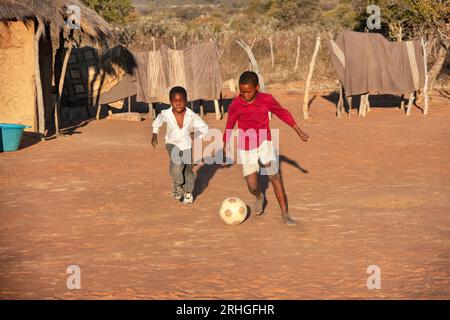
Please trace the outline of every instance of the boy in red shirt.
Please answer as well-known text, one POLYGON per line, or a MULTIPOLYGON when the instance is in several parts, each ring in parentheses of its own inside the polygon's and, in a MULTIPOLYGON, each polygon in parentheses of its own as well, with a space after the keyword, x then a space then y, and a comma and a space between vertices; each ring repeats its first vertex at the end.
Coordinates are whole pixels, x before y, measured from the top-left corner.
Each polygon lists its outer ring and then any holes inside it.
POLYGON ((233 100, 228 109, 228 117, 223 138, 224 142, 224 150, 225 156, 230 153, 229 146, 232 131, 237 121, 240 133, 238 139, 238 155, 243 165, 243 174, 247 182, 248 189, 255 197, 255 203, 253 209, 254 213, 258 215, 263 213, 264 196, 261 191, 258 183, 259 161, 265 170, 272 185, 281 210, 281 215, 284 222, 289 225, 295 225, 295 221, 290 216, 288 212, 286 195, 280 175, 278 172, 278 163, 271 137, 269 122, 268 112, 273 113, 294 129, 302 141, 309 141, 309 136, 301 130, 288 110, 282 107, 272 95, 260 92, 259 81, 257 74, 250 71, 246 71, 240 76, 239 83, 240 95, 233 100))

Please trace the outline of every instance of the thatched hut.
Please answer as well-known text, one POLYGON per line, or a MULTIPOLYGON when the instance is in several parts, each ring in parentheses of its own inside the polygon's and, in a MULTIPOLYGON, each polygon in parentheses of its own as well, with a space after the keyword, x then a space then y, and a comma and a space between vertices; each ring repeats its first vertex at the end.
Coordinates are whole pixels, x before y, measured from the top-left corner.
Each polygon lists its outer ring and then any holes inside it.
POLYGON ((0 0, 0 122, 17 123, 31 125, 30 131, 43 133, 52 128, 58 128, 58 121, 54 122, 55 105, 58 105, 61 84, 59 80, 64 72, 67 61, 64 56, 70 53, 74 33, 79 33, 97 43, 105 43, 109 35, 109 25, 93 11, 76 0, 0 0), (72 22, 71 6, 78 6, 80 13, 79 26, 72 22), (52 42, 59 43, 58 51, 53 50, 52 42), (69 48, 64 48, 66 43, 69 48))

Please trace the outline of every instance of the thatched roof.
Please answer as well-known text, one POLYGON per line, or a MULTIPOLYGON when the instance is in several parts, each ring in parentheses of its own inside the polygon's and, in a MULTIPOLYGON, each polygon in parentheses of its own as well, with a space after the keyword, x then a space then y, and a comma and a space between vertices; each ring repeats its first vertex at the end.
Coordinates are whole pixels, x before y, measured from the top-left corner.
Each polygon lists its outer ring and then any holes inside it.
POLYGON ((0 21, 5 22, 13 20, 24 21, 35 19, 41 23, 48 24, 53 28, 61 29, 65 26, 65 22, 67 18, 67 7, 71 5, 79 6, 81 11, 81 31, 92 39, 99 40, 104 40, 110 36, 110 27, 107 22, 94 11, 87 7, 77 0, 0 0, 0 21))

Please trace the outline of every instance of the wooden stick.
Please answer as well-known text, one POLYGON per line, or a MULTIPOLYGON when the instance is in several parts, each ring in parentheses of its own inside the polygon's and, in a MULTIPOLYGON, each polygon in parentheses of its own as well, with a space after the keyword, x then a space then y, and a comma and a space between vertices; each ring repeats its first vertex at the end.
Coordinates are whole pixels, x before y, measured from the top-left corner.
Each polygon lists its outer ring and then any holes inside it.
POLYGON ((152 121, 154 118, 154 108, 153 103, 150 103, 148 104, 149 108, 149 113, 151 117, 152 121))
POLYGON ((153 49, 153 51, 156 51, 156 48, 155 39, 156 38, 152 37, 153 49))
POLYGON ((274 67, 274 58, 273 47, 272 38, 270 35, 269 40, 270 47, 271 59, 271 71, 273 71, 274 67))
POLYGON ((254 71, 258 74, 259 78, 259 81, 260 89, 263 93, 265 91, 265 87, 263 78, 261 74, 255 57, 251 49, 244 41, 239 39, 240 40, 236 40, 236 41, 244 50, 247 54, 250 61, 251 66, 252 66, 254 71))
POLYGON ((286 61, 288 61, 289 57, 289 53, 290 43, 289 34, 287 35, 286 44, 286 61))
POLYGON ((69 45, 65 53, 59 84, 57 101, 55 109, 55 117, 56 135, 60 135, 60 127, 59 129, 60 118, 59 116, 61 104, 62 91, 64 86, 65 76, 67 68, 68 61, 72 50, 73 40, 72 42, 73 36, 73 30, 70 31, 69 40, 69 45))
POLYGON ((131 110, 131 98, 129 95, 128 100, 128 111, 130 114, 131 110))
POLYGON ((175 35, 174 37, 173 35, 174 50, 177 50, 176 39, 175 35))
POLYGON ((341 118, 341 110, 343 102, 343 95, 342 84, 340 84, 339 91, 339 97, 338 102, 336 107, 337 115, 338 118, 341 118))
POLYGON ((407 109, 406 114, 408 116, 410 115, 411 109, 414 99, 414 92, 415 91, 411 92, 409 96, 407 109))
POLYGON ((316 43, 313 55, 310 63, 309 68, 308 74, 305 87, 304 99, 303 108, 303 117, 305 120, 309 118, 309 105, 308 107, 309 101, 309 94, 310 84, 313 73, 316 58, 319 50, 320 44, 320 36, 318 36, 316 40, 316 43))
POLYGON ((254 39, 255 40, 253 40, 251 45, 250 48, 250 49, 254 49, 253 48, 256 42, 258 37, 256 35, 254 39))
POLYGON ((215 112, 216 116, 216 120, 220 120, 221 118, 221 113, 218 100, 216 98, 214 101, 215 112))
POLYGON ((349 96, 348 99, 348 107, 349 107, 348 111, 348 115, 349 119, 351 117, 352 103, 352 96, 349 96))
POLYGON ((45 132, 45 114, 44 107, 43 92, 41 78, 39 56, 39 43, 44 30, 44 26, 38 22, 38 27, 35 36, 35 82, 36 96, 37 100, 36 107, 37 109, 35 115, 35 125, 34 129, 42 134, 45 132))
POLYGON ((364 94, 362 95, 361 95, 360 99, 360 103, 358 115, 359 117, 364 116, 366 115, 364 115, 365 107, 365 94, 364 94))
POLYGON ((405 109, 404 105, 405 105, 404 95, 402 93, 401 97, 401 101, 400 108, 403 112, 405 109))
POLYGON ((297 48, 295 64, 294 69, 294 74, 297 70, 299 61, 300 49, 301 40, 299 35, 297 38, 297 48))
POLYGON ((428 77, 427 58, 426 45, 424 42, 424 40, 422 36, 421 41, 423 51, 424 69, 424 86, 423 90, 424 94, 424 105, 423 114, 427 116, 429 104, 428 87, 428 77))
POLYGON ((205 113, 204 112, 203 100, 200 100, 200 117, 203 117, 205 113))

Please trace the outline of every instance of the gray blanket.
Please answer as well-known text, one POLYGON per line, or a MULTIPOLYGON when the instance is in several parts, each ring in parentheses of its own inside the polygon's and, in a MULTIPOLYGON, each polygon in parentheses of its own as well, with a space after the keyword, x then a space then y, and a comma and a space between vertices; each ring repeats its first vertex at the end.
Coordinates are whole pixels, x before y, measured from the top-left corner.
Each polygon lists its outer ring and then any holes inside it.
POLYGON ((150 103, 155 102, 169 103, 168 93, 171 88, 178 85, 185 87, 188 93, 188 100, 192 101, 201 99, 208 100, 212 100, 219 99, 222 85, 222 80, 219 65, 219 55, 216 44, 213 41, 193 46, 183 50, 173 50, 163 46, 158 51, 142 52, 135 55, 138 66, 137 79, 137 101, 150 103))
POLYGON ((348 31, 343 31, 335 40, 328 41, 332 61, 338 75, 338 79, 343 85, 347 96, 369 93, 370 94, 392 94, 397 95, 406 94, 424 87, 424 66, 422 49, 419 41, 391 42, 385 39, 382 35, 373 33, 363 33, 348 31))

